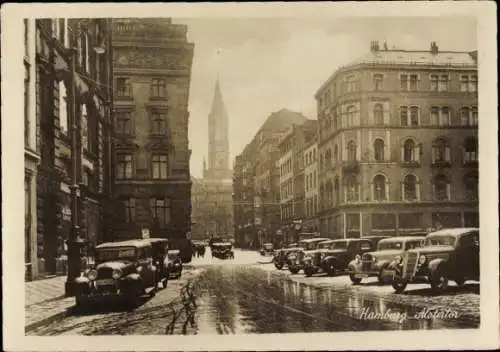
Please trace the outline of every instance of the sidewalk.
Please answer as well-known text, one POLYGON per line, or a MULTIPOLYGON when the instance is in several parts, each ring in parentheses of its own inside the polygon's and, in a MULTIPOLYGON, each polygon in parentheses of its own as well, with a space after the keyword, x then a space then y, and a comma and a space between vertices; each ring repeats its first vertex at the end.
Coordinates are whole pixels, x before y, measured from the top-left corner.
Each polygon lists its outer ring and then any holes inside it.
POLYGON ((66 276, 57 276, 51 278, 38 280, 25 283, 25 330, 30 330, 41 325, 46 324, 50 321, 66 314, 67 309, 74 305, 74 297, 65 297, 65 286, 66 276))

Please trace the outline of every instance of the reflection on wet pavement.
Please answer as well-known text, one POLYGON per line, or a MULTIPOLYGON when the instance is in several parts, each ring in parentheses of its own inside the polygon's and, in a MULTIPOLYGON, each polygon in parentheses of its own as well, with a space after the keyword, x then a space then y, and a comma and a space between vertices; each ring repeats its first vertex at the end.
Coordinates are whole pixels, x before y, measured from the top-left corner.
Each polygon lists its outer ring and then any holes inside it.
POLYGON ((221 266, 209 268, 200 283, 201 296, 198 302, 197 318, 198 322, 198 333, 205 334, 305 332, 387 330, 458 328, 477 327, 469 321, 462 321, 458 318, 436 319, 417 319, 420 309, 387 302, 380 298, 367 297, 357 292, 324 288, 315 288, 276 276, 271 273, 244 267, 234 267, 230 268, 221 266))

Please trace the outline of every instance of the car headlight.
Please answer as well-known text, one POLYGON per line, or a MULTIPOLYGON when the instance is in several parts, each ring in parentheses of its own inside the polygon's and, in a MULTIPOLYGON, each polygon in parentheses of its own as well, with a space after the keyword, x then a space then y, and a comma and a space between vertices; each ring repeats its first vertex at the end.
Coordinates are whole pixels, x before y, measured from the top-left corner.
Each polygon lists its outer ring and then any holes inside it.
POLYGON ((361 257, 359 254, 355 256, 355 260, 357 263, 361 262, 361 257))
POLYGON ((419 264, 422 265, 426 262, 426 257, 425 255, 421 255, 419 258, 419 264))
POLYGON ((93 281, 94 280, 97 278, 97 271, 95 270, 89 270, 87 273, 87 277, 88 279, 93 281))
POLYGON ((119 279, 122 275, 122 271, 119 269, 114 269, 112 274, 112 278, 115 279, 119 279))
POLYGON ((372 257, 372 261, 374 264, 377 260, 377 258, 376 257, 372 257))
POLYGON ((395 261, 397 264, 401 264, 403 259, 401 256, 396 256, 395 261))

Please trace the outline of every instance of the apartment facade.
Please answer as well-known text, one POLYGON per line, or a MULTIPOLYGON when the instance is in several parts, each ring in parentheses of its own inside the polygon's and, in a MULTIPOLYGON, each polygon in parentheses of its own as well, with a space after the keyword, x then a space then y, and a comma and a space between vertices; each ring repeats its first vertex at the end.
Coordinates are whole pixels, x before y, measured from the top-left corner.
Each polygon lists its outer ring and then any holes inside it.
POLYGON ((478 165, 477 52, 441 52, 435 42, 428 51, 380 50, 378 43, 374 41, 367 55, 338 70, 321 86, 316 95, 320 128, 318 141, 319 161, 319 183, 321 232, 332 237, 358 237, 365 234, 384 233, 398 235, 414 231, 427 231, 433 228, 478 225, 478 165))
POLYGON ((304 228, 306 232, 319 232, 319 220, 317 216, 318 208, 318 199, 319 195, 318 188, 318 163, 317 142, 315 137, 305 146, 304 153, 304 192, 305 196, 304 205, 305 214, 304 228))
POLYGON ((109 167, 110 115, 109 107, 112 100, 110 80, 111 74, 110 58, 112 54, 109 19, 36 19, 35 26, 35 43, 36 61, 35 88, 36 134, 40 156, 37 181, 37 237, 38 277, 44 273, 53 274, 63 271, 63 255, 66 251, 65 241, 69 238, 71 227, 71 185, 75 182, 79 189, 77 218, 80 231, 79 235, 93 246, 104 239, 99 235, 107 232, 106 211, 109 207, 106 202, 110 197, 109 167), (72 150, 73 127, 76 129, 76 150, 72 150), (76 174, 73 176, 73 162, 76 158, 76 174), (74 102, 74 116, 69 109, 74 102), (75 68, 74 74, 70 66, 73 60, 75 68), (70 48, 74 48, 72 57, 70 48))
POLYGON ((187 42, 187 26, 172 23, 170 19, 116 19, 112 19, 113 53, 113 75, 115 95, 113 120, 115 137, 113 142, 114 188, 115 200, 119 207, 114 222, 114 238, 132 238, 141 236, 141 229, 150 229, 154 236, 178 238, 184 238, 190 229, 191 197, 191 181, 189 163, 191 152, 188 146, 188 100, 194 44, 187 42))

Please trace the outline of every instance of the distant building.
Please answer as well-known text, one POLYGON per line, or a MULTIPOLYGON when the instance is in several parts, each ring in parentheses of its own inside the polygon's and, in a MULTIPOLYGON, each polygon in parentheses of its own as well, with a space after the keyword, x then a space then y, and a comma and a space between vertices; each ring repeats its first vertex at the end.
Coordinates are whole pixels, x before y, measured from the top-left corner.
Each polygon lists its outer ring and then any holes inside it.
POLYGON ((441 226, 478 226, 478 167, 477 52, 441 52, 434 41, 428 51, 380 50, 378 42, 373 42, 369 53, 339 69, 320 87, 316 94, 319 128, 318 150, 319 154, 319 183, 321 232, 332 237, 358 237, 363 234, 380 233, 397 235, 415 231, 423 231, 441 226))
POLYGON ((239 245, 244 247, 260 245, 264 242, 274 242, 283 240, 280 217, 280 196, 279 179, 280 175, 279 160, 279 150, 278 146, 281 136, 294 124, 301 124, 308 119, 302 114, 285 109, 283 109, 270 115, 253 138, 240 155, 236 157, 234 165, 233 183, 234 222, 236 240, 239 245))
POLYGON ((114 129, 115 137, 113 145, 114 193, 118 207, 114 224, 114 238, 131 238, 140 236, 142 228, 150 228, 154 237, 184 238, 190 230, 191 192, 191 181, 189 164, 191 152, 188 146, 188 101, 194 45, 187 41, 187 25, 173 24, 169 18, 152 18, 148 19, 112 19, 114 88, 115 92, 114 115, 114 129))
POLYGON ((319 190, 318 175, 318 162, 317 141, 316 136, 305 146, 303 155, 304 161, 304 188, 305 192, 304 207, 304 219, 303 227, 306 232, 319 232, 319 220, 317 216, 318 208, 319 190))
POLYGON ((208 151, 208 168, 204 160, 203 169, 203 179, 193 178, 192 199, 192 212, 191 219, 193 226, 191 233, 191 239, 203 239, 212 236, 233 237, 233 217, 232 180, 232 172, 229 166, 229 118, 223 100, 218 79, 215 86, 214 96, 211 110, 208 117, 209 136, 208 151))
POLYGON ((280 153, 279 163, 280 167, 280 176, 279 181, 281 198, 280 196, 281 229, 285 237, 285 241, 292 242, 296 240, 296 235, 305 229, 303 225, 306 219, 305 184, 305 164, 304 153, 307 146, 314 141, 317 134, 317 120, 306 120, 301 124, 293 125, 281 138, 278 146, 280 153))

